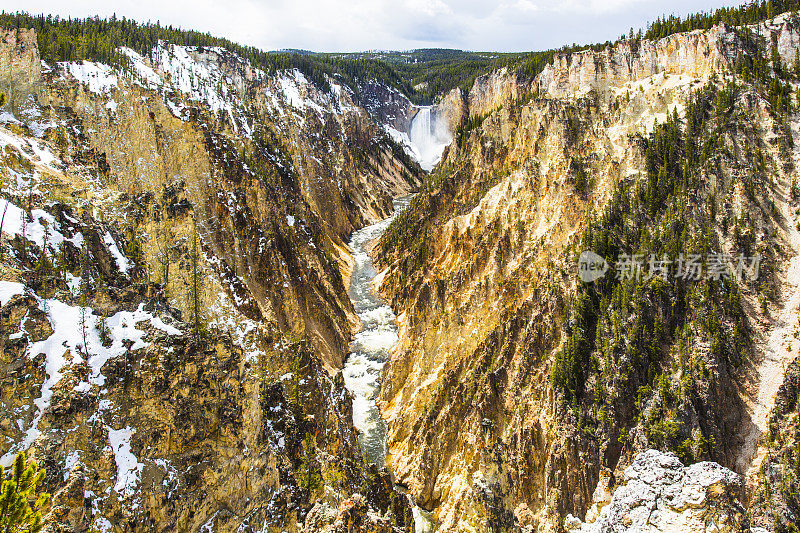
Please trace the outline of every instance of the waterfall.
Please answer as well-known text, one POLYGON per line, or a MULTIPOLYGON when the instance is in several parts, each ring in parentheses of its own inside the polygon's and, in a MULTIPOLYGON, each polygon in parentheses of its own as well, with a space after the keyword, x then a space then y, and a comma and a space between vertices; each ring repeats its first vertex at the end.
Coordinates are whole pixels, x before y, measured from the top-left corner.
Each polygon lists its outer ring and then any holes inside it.
POLYGON ((438 115, 434 113, 431 106, 421 107, 412 120, 409 132, 409 139, 417 160, 423 169, 430 171, 440 161, 444 148, 453 140, 446 121, 439 119, 438 115))

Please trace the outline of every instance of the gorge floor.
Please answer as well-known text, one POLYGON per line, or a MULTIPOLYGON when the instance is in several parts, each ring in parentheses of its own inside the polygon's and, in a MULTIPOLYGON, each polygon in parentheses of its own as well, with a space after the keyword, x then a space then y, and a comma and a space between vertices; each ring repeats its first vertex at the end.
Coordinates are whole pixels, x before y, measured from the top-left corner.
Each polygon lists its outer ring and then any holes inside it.
MULTIPOLYGON (((353 424, 359 433, 358 440, 366 462, 385 468, 387 428, 376 402, 380 387, 380 372, 398 341, 398 330, 395 316, 390 306, 377 295, 375 280, 377 275, 370 254, 370 249, 399 213, 409 205, 412 195, 393 200, 394 212, 390 217, 354 232, 349 243, 354 259, 354 268, 349 289, 349 294, 361 323, 360 329, 355 335, 343 371, 346 386, 353 396, 353 424)), ((427 533, 434 530, 430 515, 411 502, 415 524, 415 533, 427 533)))

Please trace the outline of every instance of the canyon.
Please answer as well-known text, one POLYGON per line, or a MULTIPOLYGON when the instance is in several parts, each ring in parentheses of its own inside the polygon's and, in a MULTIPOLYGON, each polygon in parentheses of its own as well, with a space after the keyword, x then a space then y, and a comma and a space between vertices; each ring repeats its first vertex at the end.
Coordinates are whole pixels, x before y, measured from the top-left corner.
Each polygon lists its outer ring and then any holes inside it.
POLYGON ((146 54, 120 46, 116 62, 43 60, 34 29, 0 29, 0 90, 8 98, 0 113, 0 380, 0 454, 5 467, 23 449, 46 470, 45 488, 54 495, 45 515, 45 531, 326 531, 330 532, 453 531, 789 531, 798 523, 798 422, 800 319, 798 174, 800 118, 795 110, 779 110, 782 82, 793 99, 800 82, 790 68, 800 53, 800 19, 789 13, 749 26, 718 25, 655 39, 621 40, 603 49, 558 53, 533 77, 505 65, 422 104, 374 78, 345 83, 343 76, 324 74, 324 84, 297 68, 264 69, 226 48, 183 45, 160 40, 146 54), (699 254, 759 257, 761 272, 683 282, 647 274, 651 254, 699 254), (589 285, 579 280, 577 260, 588 249, 613 264, 606 276, 589 285), (643 254, 643 276, 625 280, 618 267, 621 254, 643 254))

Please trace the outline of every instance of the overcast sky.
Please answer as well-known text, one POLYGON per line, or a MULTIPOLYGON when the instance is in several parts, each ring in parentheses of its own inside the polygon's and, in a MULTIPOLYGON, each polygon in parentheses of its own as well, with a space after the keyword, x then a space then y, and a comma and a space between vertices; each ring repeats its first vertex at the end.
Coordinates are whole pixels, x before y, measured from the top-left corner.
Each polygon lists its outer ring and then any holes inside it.
POLYGON ((518 51, 539 50, 574 43, 582 44, 612 40, 632 27, 638 28, 662 14, 683 14, 728 5, 739 5, 743 1, 670 0, 356 0, 347 3, 327 0, 81 0, 0 0, 0 7, 6 11, 24 10, 33 13, 45 13, 76 17, 117 15, 208 32, 263 49, 299 48, 320 51, 402 50, 425 47, 455 48, 484 51, 518 51))

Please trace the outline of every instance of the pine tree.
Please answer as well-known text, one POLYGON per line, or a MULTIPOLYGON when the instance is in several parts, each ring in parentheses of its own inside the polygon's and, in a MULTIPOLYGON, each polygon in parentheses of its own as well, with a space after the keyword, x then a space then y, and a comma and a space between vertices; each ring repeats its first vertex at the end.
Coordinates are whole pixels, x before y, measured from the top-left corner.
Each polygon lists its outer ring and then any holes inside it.
POLYGON ((800 78, 800 50, 796 50, 793 65, 793 70, 796 77, 800 78))
POLYGON ((298 481, 301 488, 312 493, 321 485, 321 474, 316 454, 316 437, 311 433, 307 433, 302 442, 302 448, 301 463, 298 472, 298 481))
POLYGON ((167 223, 167 217, 166 212, 161 214, 161 224, 158 225, 157 230, 156 244, 158 248, 156 258, 162 269, 162 277, 161 281, 165 298, 168 298, 170 270, 171 252, 172 243, 170 230, 167 223), (158 235, 160 232, 160 238, 158 235))
POLYGON ((26 239, 28 231, 27 232, 28 218, 28 212, 23 210, 22 214, 20 242, 21 244, 21 258, 23 266, 27 261, 27 241, 26 239))
POLYGON ((66 246, 65 242, 61 242, 58 247, 58 248, 54 254, 54 264, 55 276, 61 279, 66 285, 68 268, 65 248, 66 246))
POLYGON ((37 262, 34 266, 35 276, 37 285, 46 288, 50 285, 52 274, 52 262, 48 254, 48 250, 50 246, 50 236, 49 225, 45 219, 42 223, 44 231, 43 236, 43 244, 41 249, 41 253, 37 262))
POLYGON ((199 338, 202 334, 201 307, 200 297, 201 285, 199 266, 199 254, 197 228, 195 223, 193 231, 191 257, 191 300, 193 320, 193 335, 199 338))
POLYGON ((149 281, 149 271, 146 267, 143 269, 144 257, 141 242, 138 236, 138 224, 129 228, 128 232, 130 236, 127 243, 126 250, 126 255, 130 258, 133 263, 132 276, 136 276, 137 278, 141 278, 142 269, 146 275, 147 280, 149 281))
POLYGON ((50 494, 42 492, 37 497, 37 489, 44 479, 45 473, 44 469, 38 470, 35 461, 26 462, 25 452, 18 453, 12 466, 5 471, 0 467, 0 527, 4 533, 39 533, 43 527, 41 509, 49 503, 50 494))
POLYGON ((3 226, 5 221, 6 211, 7 213, 9 203, 6 201, 3 211, 2 216, 0 216, 0 262, 3 258, 3 240, 2 236, 3 232, 3 226))
POLYGON ((783 72, 783 67, 781 57, 776 42, 773 42, 770 52, 772 66, 776 74, 780 76, 783 72))
POLYGON ((82 336, 84 354, 87 360, 89 359, 88 342, 88 330, 89 326, 88 322, 88 318, 89 311, 87 310, 90 279, 90 268, 89 259, 88 240, 84 236, 81 252, 81 267, 80 296, 79 300, 80 310, 80 324, 82 336))

